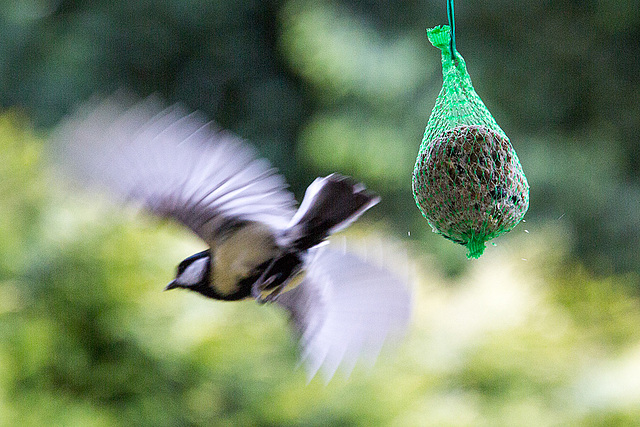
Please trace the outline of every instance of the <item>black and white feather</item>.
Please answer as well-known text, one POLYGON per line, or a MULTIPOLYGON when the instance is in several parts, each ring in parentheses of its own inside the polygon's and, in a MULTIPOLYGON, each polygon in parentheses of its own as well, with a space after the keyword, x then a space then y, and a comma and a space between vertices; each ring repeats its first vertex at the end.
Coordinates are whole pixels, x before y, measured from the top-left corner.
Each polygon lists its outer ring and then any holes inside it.
POLYGON ((380 200, 377 196, 350 178, 335 174, 315 180, 309 187, 299 209, 284 180, 266 160, 258 158, 254 149, 236 136, 221 130, 197 113, 190 113, 178 105, 166 107, 154 96, 141 101, 121 93, 104 100, 87 103, 58 127, 52 136, 51 146, 57 159, 82 182, 105 186, 116 196, 138 204, 154 214, 180 221, 209 245, 209 249, 188 257, 179 264, 176 278, 165 289, 186 288, 215 299, 234 300, 260 296, 265 290, 272 293, 262 301, 274 301, 288 311, 299 337, 302 356, 311 378, 320 369, 328 380, 342 362, 349 371, 359 357, 374 359, 387 337, 400 337, 408 326, 411 307, 411 294, 405 281, 386 269, 346 252, 321 245, 330 234, 347 226, 380 200))

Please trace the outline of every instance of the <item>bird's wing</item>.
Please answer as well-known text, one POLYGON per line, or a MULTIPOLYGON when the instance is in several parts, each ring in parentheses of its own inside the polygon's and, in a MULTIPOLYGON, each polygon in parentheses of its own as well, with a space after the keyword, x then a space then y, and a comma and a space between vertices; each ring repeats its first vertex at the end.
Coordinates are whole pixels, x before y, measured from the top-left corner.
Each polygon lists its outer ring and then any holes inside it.
POLYGON ((361 356, 373 362, 387 339, 400 338, 406 330, 411 316, 411 292, 404 280, 388 270, 343 251, 323 247, 318 249, 314 259, 310 262, 305 279, 299 286, 280 295, 275 301, 290 312, 291 320, 299 335, 302 362, 306 365, 309 380, 321 369, 326 380, 330 379, 341 364, 349 373, 361 356))
POLYGON ((139 203, 156 215, 177 219, 210 244, 216 233, 238 220, 260 221, 275 229, 284 229, 295 212, 295 199, 287 189, 284 178, 275 171, 265 159, 258 159, 255 150, 249 145, 230 133, 218 129, 198 113, 189 113, 178 104, 165 108, 160 100, 153 96, 140 101, 123 93, 118 93, 112 97, 82 106, 74 115, 67 119, 53 132, 51 144, 57 157, 81 179, 105 185, 118 195, 139 203))

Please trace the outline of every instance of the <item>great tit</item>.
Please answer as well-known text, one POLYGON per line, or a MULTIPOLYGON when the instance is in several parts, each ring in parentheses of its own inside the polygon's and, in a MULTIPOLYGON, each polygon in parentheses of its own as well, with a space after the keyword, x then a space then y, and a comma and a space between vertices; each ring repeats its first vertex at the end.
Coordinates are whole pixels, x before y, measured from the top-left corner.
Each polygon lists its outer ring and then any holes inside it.
POLYGON ((337 174, 316 179, 307 189, 300 207, 296 211, 294 196, 287 189, 285 181, 267 161, 259 158, 248 143, 216 126, 197 113, 189 113, 178 104, 166 108, 157 96, 139 100, 123 92, 84 105, 59 125, 52 135, 53 152, 77 178, 105 186, 114 194, 136 203, 154 214, 176 220, 190 229, 208 245, 208 249, 190 256, 178 264, 176 277, 164 289, 184 288, 214 299, 231 301, 252 298, 260 302, 274 302, 287 310, 299 338, 302 355, 310 380, 320 368, 329 380, 340 364, 352 367, 359 356, 376 355, 387 337, 400 337, 410 321, 411 293, 404 279, 384 268, 350 253, 322 245, 331 234, 347 226, 380 201, 378 197, 351 178, 337 174))

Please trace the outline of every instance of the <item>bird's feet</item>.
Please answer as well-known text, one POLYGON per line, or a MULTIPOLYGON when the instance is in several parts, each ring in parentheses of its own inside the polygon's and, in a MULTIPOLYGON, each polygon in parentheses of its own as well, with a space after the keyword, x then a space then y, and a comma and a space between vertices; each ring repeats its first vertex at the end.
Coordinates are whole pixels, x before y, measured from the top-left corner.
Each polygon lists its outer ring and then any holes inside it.
POLYGON ((274 301, 284 288, 286 284, 286 282, 280 284, 272 288, 269 288, 273 283, 278 281, 282 275, 281 273, 277 273, 277 274, 270 276, 264 280, 259 280, 255 282, 252 286, 251 294, 254 299, 258 302, 262 304, 274 301))

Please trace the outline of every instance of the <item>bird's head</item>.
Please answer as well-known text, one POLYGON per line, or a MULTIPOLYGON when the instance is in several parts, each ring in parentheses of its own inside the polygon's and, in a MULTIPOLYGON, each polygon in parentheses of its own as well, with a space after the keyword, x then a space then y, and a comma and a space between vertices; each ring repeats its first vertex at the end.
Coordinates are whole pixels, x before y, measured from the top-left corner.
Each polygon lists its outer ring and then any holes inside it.
POLYGON ((164 290, 169 290, 177 288, 182 288, 195 290, 207 284, 210 268, 210 254, 209 250, 204 250, 185 259, 178 265, 175 279, 170 282, 165 288, 164 290))

